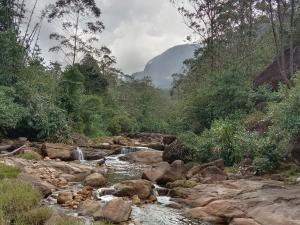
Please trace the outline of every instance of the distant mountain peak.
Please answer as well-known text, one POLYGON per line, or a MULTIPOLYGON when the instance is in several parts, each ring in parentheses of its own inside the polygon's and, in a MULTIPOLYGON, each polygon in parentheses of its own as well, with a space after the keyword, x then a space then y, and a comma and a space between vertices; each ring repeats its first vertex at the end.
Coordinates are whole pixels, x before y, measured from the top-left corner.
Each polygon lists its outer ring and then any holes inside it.
POLYGON ((144 71, 138 72, 131 75, 137 79, 141 79, 147 76, 151 77, 153 82, 157 87, 165 89, 170 89, 172 82, 172 75, 176 73, 182 73, 184 69, 184 65, 183 62, 187 59, 194 58, 194 54, 196 49, 200 46, 196 44, 181 44, 183 45, 178 45, 171 48, 159 55, 150 60, 146 65, 144 71))

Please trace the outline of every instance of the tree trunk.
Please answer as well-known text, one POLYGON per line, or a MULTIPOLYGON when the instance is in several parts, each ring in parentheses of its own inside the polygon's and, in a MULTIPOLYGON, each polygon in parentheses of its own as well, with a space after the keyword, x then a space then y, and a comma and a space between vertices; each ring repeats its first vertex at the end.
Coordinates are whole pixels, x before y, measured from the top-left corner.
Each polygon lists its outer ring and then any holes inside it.
POLYGON ((75 33, 74 42, 73 57, 72 65, 74 66, 76 61, 77 47, 78 30, 79 26, 78 28, 79 24, 79 12, 78 10, 76 21, 75 33))

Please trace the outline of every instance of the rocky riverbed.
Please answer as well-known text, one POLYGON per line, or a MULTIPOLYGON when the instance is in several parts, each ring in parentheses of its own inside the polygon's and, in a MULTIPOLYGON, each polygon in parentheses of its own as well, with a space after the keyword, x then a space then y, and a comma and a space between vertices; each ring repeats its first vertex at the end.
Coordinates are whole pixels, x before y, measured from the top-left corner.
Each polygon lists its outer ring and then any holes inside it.
POLYGON ((108 220, 117 224, 152 225, 160 224, 171 225, 205 224, 254 225, 300 225, 300 185, 290 180, 284 179, 280 175, 267 177, 248 176, 246 180, 241 174, 229 174, 225 172, 224 162, 220 160, 206 164, 188 165, 179 160, 169 158, 168 162, 163 161, 163 152, 172 141, 173 136, 149 135, 134 137, 113 137, 90 142, 84 141, 65 144, 39 143, 32 143, 26 142, 25 152, 33 152, 40 155, 43 160, 35 161, 14 157, 0 158, 0 163, 16 166, 22 169, 20 178, 31 183, 42 192, 45 198, 44 204, 54 208, 60 213, 79 217, 85 220, 87 224, 93 220, 108 220), (78 146, 84 157, 78 160, 78 146))

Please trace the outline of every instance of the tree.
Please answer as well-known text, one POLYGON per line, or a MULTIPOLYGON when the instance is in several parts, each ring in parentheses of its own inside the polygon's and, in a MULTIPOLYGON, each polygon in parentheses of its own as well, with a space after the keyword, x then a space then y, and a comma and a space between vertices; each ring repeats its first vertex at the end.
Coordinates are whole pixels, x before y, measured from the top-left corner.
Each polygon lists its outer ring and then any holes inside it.
POLYGON ((84 85, 85 90, 86 94, 93 95, 93 94, 97 95, 101 95, 105 93, 107 90, 109 84, 107 80, 101 70, 98 64, 98 63, 91 55, 87 54, 78 66, 79 71, 82 73, 85 78, 84 85))
POLYGON ((105 49, 95 47, 95 43, 99 41, 95 36, 103 31, 104 27, 103 23, 99 20, 101 13, 94 0, 57 0, 55 4, 50 5, 48 9, 48 19, 50 23, 58 19, 61 27, 61 32, 50 34, 50 39, 55 40, 58 44, 51 48, 50 51, 57 52, 62 52, 65 57, 67 65, 75 65, 83 55, 89 54, 99 58, 106 54, 105 49))
POLYGON ((84 78, 83 76, 77 68, 73 67, 70 67, 66 69, 66 70, 63 74, 63 76, 60 85, 60 95, 59 95, 61 107, 66 110, 69 114, 72 114, 75 118, 76 119, 78 115, 79 111, 80 103, 80 98, 83 93, 83 86, 84 78))
POLYGON ((178 6, 178 10, 183 17, 188 27, 192 29, 195 33, 199 35, 202 42, 207 49, 206 53, 209 54, 211 70, 214 71, 216 64, 216 59, 218 52, 217 44, 224 30, 225 25, 228 21, 227 17, 226 10, 230 8, 228 5, 231 2, 227 0, 220 1, 216 0, 189 0, 188 5, 178 0, 171 0, 172 3, 178 6))

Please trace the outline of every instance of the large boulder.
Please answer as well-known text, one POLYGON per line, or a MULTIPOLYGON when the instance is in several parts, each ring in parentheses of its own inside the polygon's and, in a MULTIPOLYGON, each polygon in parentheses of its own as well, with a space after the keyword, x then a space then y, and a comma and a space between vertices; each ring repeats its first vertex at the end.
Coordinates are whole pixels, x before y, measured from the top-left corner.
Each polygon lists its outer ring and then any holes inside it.
POLYGON ((162 162, 155 165, 154 165, 150 168, 144 169, 142 176, 142 179, 145 179, 154 182, 156 182, 158 178, 160 178, 169 168, 170 170, 170 164, 166 162, 162 162))
POLYGON ((83 151, 85 160, 99 160, 104 158, 112 154, 113 152, 111 150, 93 149, 84 149, 83 151))
POLYGON ((157 164, 153 166, 149 169, 145 169, 143 172, 142 178, 145 179, 155 182, 161 185, 164 185, 170 182, 173 182, 180 179, 185 178, 187 173, 187 169, 183 161, 178 160, 176 161, 175 161, 171 164, 164 162, 157 164))
POLYGON ((115 191, 116 189, 115 195, 119 197, 132 197, 136 195, 141 199, 146 199, 151 195, 152 189, 152 184, 150 181, 144 180, 127 180, 129 181, 124 181, 120 183, 115 186, 115 191))
POLYGON ((145 164, 153 164, 162 162, 162 156, 163 152, 155 150, 143 150, 139 151, 130 153, 120 159, 133 162, 145 164))
POLYGON ((109 202, 104 206, 93 214, 94 219, 97 220, 108 220, 114 223, 119 223, 128 221, 132 210, 131 206, 129 202, 124 200, 121 198, 116 198, 109 202))
POLYGON ((165 161, 169 163, 171 163, 177 160, 184 160, 186 157, 188 153, 189 149, 181 143, 180 142, 179 140, 175 140, 175 141, 171 143, 172 144, 166 146, 162 157, 163 157, 163 161, 165 161))
POLYGON ((233 200, 217 200, 210 203, 206 206, 204 207, 200 207, 186 210, 185 215, 191 218, 196 219, 200 219, 211 222, 216 223, 225 223, 233 218, 241 218, 245 217, 245 214, 241 208, 242 206, 241 202, 233 200))
POLYGON ((91 216, 97 211, 101 209, 101 207, 100 203, 94 200, 89 200, 89 199, 85 201, 80 204, 78 210, 80 216, 91 216))
POLYGON ((105 186, 106 182, 106 180, 104 176, 102 174, 98 173, 94 173, 86 177, 85 181, 84 182, 84 183, 86 186, 90 186, 96 188, 102 187, 105 186))
POLYGON ((164 173, 156 180, 157 183, 161 185, 164 185, 170 182, 173 182, 180 179, 185 178, 187 173, 187 169, 183 161, 177 160, 173 162, 168 169, 166 169, 164 173))
POLYGON ((224 160, 217 160, 209 163, 196 165, 191 168, 188 172, 187 177, 189 178, 193 177, 193 176, 198 174, 204 169, 210 166, 215 166, 222 170, 224 170, 225 167, 224 160))
POLYGON ((66 161, 68 161, 72 159, 71 155, 74 148, 73 146, 64 144, 44 143, 42 146, 42 152, 43 156, 46 156, 50 158, 51 159, 60 159, 66 161))
POLYGON ((212 181, 220 181, 227 180, 228 178, 227 174, 223 171, 217 167, 215 166, 211 166, 207 167, 200 172, 202 177, 207 178, 208 178, 212 181))

